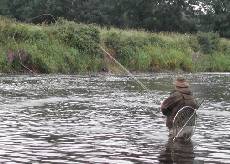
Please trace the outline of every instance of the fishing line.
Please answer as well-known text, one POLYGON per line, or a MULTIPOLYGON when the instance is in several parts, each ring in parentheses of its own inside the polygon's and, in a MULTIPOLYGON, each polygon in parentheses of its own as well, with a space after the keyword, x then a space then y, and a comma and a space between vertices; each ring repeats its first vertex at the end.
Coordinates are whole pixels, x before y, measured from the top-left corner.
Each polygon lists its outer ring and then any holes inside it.
POLYGON ((140 81, 134 76, 133 75, 130 71, 129 71, 119 62, 109 53, 102 47, 100 45, 101 50, 104 52, 117 64, 131 77, 145 90, 148 91, 150 90, 140 81))
MULTIPOLYGON (((140 85, 142 88, 148 92, 150 92, 150 90, 139 80, 128 70, 119 62, 109 53, 101 46, 100 45, 100 49, 107 55, 117 64, 132 78, 134 79, 136 83, 140 85)), ((147 112, 153 114, 153 112, 148 109, 145 109, 147 112)), ((156 101, 155 103, 157 104, 156 101)))

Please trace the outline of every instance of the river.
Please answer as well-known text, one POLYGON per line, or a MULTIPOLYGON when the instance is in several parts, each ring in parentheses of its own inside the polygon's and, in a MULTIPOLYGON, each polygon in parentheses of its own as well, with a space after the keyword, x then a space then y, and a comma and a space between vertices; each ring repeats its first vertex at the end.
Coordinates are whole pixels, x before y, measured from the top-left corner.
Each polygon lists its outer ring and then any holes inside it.
POLYGON ((0 75, 0 163, 103 163, 120 164, 149 163, 180 163, 177 161, 185 161, 188 163, 230 163, 230 73, 211 73, 183 74, 189 80, 191 88, 197 101, 205 100, 198 111, 197 127, 191 143, 188 144, 178 143, 173 151, 168 140, 168 132, 165 126, 165 117, 163 117, 159 109, 161 101, 168 96, 170 92, 173 88, 172 83, 176 75, 168 73, 159 73, 155 74, 139 74, 135 75, 149 90, 144 90, 131 78, 127 76, 119 76, 104 74, 88 75, 0 75))

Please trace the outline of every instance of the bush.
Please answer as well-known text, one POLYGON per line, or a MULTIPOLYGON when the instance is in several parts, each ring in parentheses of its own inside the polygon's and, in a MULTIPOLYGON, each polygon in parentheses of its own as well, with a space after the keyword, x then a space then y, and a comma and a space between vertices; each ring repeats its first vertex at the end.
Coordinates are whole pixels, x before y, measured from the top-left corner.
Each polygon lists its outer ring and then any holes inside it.
POLYGON ((217 33, 207 32, 209 33, 199 32, 197 35, 197 39, 200 46, 202 52, 206 54, 210 54, 217 50, 218 49, 219 41, 220 43, 220 38, 218 34, 217 33))
POLYGON ((65 44, 72 47, 77 49, 81 52, 85 53, 89 55, 94 56, 98 55, 99 51, 99 48, 100 38, 98 29, 96 28, 92 25, 76 24, 75 22, 67 21, 62 19, 58 19, 60 20, 56 23, 54 31, 55 31, 55 35, 57 35, 59 39, 59 40, 64 41, 65 44))
POLYGON ((101 68, 102 63, 101 54, 99 51, 99 45, 100 41, 99 32, 97 28, 90 25, 79 24, 60 19, 57 23, 49 26, 25 24, 19 23, 12 20, 0 17, 0 51, 1 59, 0 57, 1 71, 4 71, 8 69, 12 71, 24 71, 18 59, 18 52, 19 52, 30 57, 29 63, 23 63, 35 72, 46 73, 70 73, 94 71, 101 68), (12 49, 12 54, 7 52, 12 49), (13 60, 7 60, 7 56, 13 60))

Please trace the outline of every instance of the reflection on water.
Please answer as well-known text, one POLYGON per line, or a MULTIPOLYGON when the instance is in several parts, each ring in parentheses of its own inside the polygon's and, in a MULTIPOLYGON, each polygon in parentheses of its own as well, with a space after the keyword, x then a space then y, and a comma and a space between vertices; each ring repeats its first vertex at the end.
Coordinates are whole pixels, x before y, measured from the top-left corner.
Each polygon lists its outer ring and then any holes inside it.
POLYGON ((167 97, 172 87, 171 83, 175 76, 174 74, 140 74, 135 76, 140 80, 151 90, 145 93, 130 77, 120 76, 101 75, 89 76, 54 75, 28 76, 0 76, 0 163, 116 163, 120 164, 125 163, 168 163, 172 162, 177 163, 184 161, 188 163, 200 163, 204 162, 211 163, 229 163, 230 159, 230 145, 229 141, 230 137, 230 74, 211 74, 185 74, 191 83, 191 87, 198 101, 205 99, 205 101, 198 113, 198 119, 196 131, 191 143, 183 143, 181 142, 173 144, 168 140, 168 132, 165 126, 165 119, 159 111, 159 105, 162 100, 167 97))
MULTIPOLYGON (((191 140, 186 142, 182 140, 175 140, 175 142, 172 141, 172 139, 169 139, 165 147, 165 150, 162 150, 162 152, 160 152, 159 161, 159 163, 189 163, 191 164, 195 162, 194 159, 195 161, 194 145, 192 141, 191 140)), ((196 161, 197 164, 200 161, 196 161)))

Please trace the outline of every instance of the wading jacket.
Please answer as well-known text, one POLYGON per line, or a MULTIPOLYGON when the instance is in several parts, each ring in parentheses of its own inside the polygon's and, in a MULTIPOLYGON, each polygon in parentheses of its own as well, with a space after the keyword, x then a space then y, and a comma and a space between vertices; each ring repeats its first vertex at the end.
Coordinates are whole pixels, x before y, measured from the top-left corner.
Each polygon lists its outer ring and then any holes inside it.
POLYGON ((165 99, 161 105, 161 111, 163 114, 163 115, 167 116, 166 125, 169 129, 171 129, 173 125, 173 119, 178 111, 180 109, 185 106, 190 106, 197 110, 198 106, 195 101, 189 88, 181 88, 173 91, 167 99, 165 99))

